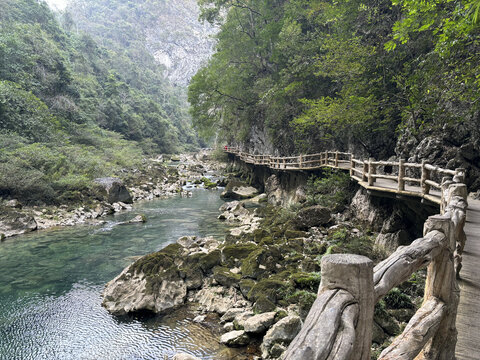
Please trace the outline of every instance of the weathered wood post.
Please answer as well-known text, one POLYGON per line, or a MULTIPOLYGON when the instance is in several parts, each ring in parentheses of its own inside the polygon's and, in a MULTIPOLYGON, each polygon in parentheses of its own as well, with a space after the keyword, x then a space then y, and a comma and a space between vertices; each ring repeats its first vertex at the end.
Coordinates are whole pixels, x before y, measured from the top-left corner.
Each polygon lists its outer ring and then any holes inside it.
POLYGON ((328 151, 325 151, 324 156, 325 154, 325 161, 324 165, 328 165, 329 163, 328 155, 328 151))
POLYGON ((459 299, 459 289, 456 278, 455 253, 457 249, 457 242, 461 240, 463 234, 463 227, 465 222, 467 189, 465 184, 458 184, 454 183, 449 186, 445 200, 447 206, 442 209, 443 214, 430 217, 424 225, 424 234, 434 230, 442 231, 447 237, 447 245, 439 255, 433 259, 429 265, 425 287, 424 303, 434 297, 445 303, 446 307, 446 313, 438 328, 438 330, 435 335, 427 344, 421 354, 426 359, 431 359, 446 360, 455 358, 455 349, 457 338, 457 332, 455 324, 459 299))
POLYGON ((405 173, 405 164, 404 166, 405 160, 403 159, 399 159, 398 178, 398 190, 400 191, 404 191, 405 189, 405 179, 404 181, 405 173))
POLYGON ((282 158, 283 162, 283 169, 286 169, 286 159, 284 158, 282 158))
POLYGON ((376 166, 373 162, 376 160, 373 158, 369 158, 368 165, 368 185, 373 187, 375 180, 376 179, 372 176, 376 174, 376 166))
POLYGON ((427 195, 425 194, 429 194, 430 190, 430 185, 426 183, 427 182, 425 181, 430 179, 430 170, 427 169, 425 160, 423 160, 422 163, 421 185, 422 189, 422 194, 427 195))
POLYGON ((322 258, 321 273, 321 282, 317 298, 310 311, 300 332, 290 345, 285 353, 284 360, 315 359, 369 360, 372 337, 372 329, 374 306, 373 273, 373 262, 365 256, 345 254, 326 255, 322 258))
POLYGON ((354 158, 353 159, 353 154, 350 154, 350 177, 353 177, 355 174, 353 168, 354 170, 355 165, 354 158))
POLYGON ((367 161, 365 159, 363 163, 362 180, 363 182, 367 182, 368 180, 368 174, 369 166, 367 161))
POLYGON ((303 165, 302 163, 303 161, 303 157, 301 153, 299 156, 299 166, 298 164, 299 169, 302 169, 303 165))
POLYGON ((335 153, 335 168, 338 168, 339 160, 339 154, 337 150, 335 153))

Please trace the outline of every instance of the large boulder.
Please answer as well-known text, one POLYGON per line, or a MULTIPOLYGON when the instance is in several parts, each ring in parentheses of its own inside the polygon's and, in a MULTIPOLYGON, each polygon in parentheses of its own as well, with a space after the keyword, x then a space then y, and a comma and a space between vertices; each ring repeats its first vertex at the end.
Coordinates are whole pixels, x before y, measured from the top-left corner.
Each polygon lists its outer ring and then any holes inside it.
MULTIPOLYGON (((263 339, 262 346, 261 344, 262 356, 264 358, 268 358, 272 355, 271 350, 275 344, 283 344, 281 345, 289 344, 296 336, 300 331, 302 326, 302 322, 299 316, 294 315, 290 315, 282 319, 269 329, 263 339)), ((274 354, 277 356, 278 354, 274 354)))
POLYGON ((98 178, 93 181, 98 186, 99 190, 99 195, 110 204, 121 202, 124 203, 132 203, 133 200, 131 195, 121 180, 117 178, 113 177, 107 177, 103 178, 98 178))
MULTIPOLYGON (((205 274, 211 273, 212 269, 221 262, 221 252, 217 249, 218 243, 212 238, 196 239, 195 245, 188 248, 182 245, 187 245, 182 239, 179 243, 171 244, 160 251, 142 257, 128 267, 118 276, 107 284, 103 294, 103 306, 112 313, 120 315, 132 312, 147 311, 159 313, 184 303, 187 296, 187 291, 201 287, 205 274)), ((226 309, 233 304, 229 303, 225 305, 226 309)), ((212 300, 218 307, 216 299, 212 300)), ((227 297, 232 297, 229 293, 227 297)))
POLYGON ((26 233, 33 231, 37 229, 37 224, 35 220, 32 216, 15 211, 10 208, 5 208, 0 210, 0 234, 3 234, 4 237, 9 237, 26 233))
POLYGON ((122 315, 133 312, 144 311, 150 311, 155 313, 159 313, 184 303, 187 295, 187 286, 184 281, 179 275, 172 272, 158 276, 160 279, 155 279, 142 272, 132 272, 130 265, 118 276, 107 284, 102 295, 103 299, 102 305, 111 313, 117 315, 122 315))
POLYGON ((243 182, 236 180, 230 180, 227 185, 224 192, 221 195, 222 198, 240 200, 252 198, 258 195, 259 193, 257 189, 243 182))
POLYGON ((307 230, 312 227, 316 227, 321 226, 328 224, 331 220, 331 214, 329 209, 318 205, 314 206, 311 206, 300 210, 294 220, 294 224, 297 229, 303 230, 307 230))

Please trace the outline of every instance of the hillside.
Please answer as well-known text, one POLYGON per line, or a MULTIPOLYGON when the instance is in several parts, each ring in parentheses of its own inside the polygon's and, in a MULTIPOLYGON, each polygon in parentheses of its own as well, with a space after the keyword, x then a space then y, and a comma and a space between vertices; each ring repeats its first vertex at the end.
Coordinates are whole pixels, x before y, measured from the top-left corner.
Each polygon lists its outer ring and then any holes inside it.
POLYGON ((249 151, 289 154, 315 152, 326 149, 348 150, 364 157, 382 159, 403 157, 414 162, 421 159, 450 168, 467 167, 468 183, 472 190, 480 188, 480 111, 478 74, 480 69, 479 52, 479 0, 422 2, 400 0, 331 2, 319 0, 311 1, 258 1, 245 4, 234 1, 223 2, 204 0, 202 4, 202 17, 210 22, 222 24, 219 34, 217 51, 207 65, 195 75, 188 91, 195 125, 204 136, 218 136, 230 144, 237 144, 249 151))
MULTIPOLYGON (((0 195, 5 198, 17 198, 27 202, 55 202, 78 201, 88 194, 91 180, 97 177, 116 175, 123 169, 137 166, 146 154, 165 152, 170 153, 195 147, 197 143, 196 137, 190 126, 184 91, 175 88, 162 76, 163 68, 150 56, 110 45, 106 38, 95 38, 79 30, 67 12, 58 20, 45 3, 34 0, 3 0, 0 20, 0 195)), ((135 42, 135 33, 128 40, 135 42)))

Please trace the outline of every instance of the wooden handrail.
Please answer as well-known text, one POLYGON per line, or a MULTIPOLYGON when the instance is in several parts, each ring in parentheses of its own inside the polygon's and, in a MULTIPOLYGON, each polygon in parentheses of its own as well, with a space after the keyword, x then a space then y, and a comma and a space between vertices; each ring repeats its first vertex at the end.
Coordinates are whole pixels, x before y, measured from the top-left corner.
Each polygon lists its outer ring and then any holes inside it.
POLYGON ((352 153, 333 151, 327 151, 320 153, 283 157, 264 154, 250 154, 233 147, 226 147, 225 151, 236 156, 247 163, 255 165, 266 166, 275 170, 293 171, 312 170, 320 169, 324 167, 337 168, 349 171, 351 176, 366 188, 380 189, 385 187, 382 183, 376 184, 379 179, 392 181, 397 184, 394 188, 396 192, 400 194, 420 196, 437 204, 441 202, 440 196, 430 196, 431 188, 440 189, 441 185, 438 180, 445 176, 464 177, 465 169, 446 169, 423 162, 419 164, 406 162, 401 158, 398 162, 392 161, 384 161, 356 159, 352 153), (406 188, 412 183, 420 185, 421 190, 406 188), (395 172, 385 173, 385 167, 394 168, 395 172), (411 175, 418 174, 420 169, 422 175, 417 178, 411 175), (362 170, 358 169, 358 165, 362 167, 362 170))
POLYGON ((408 163, 401 158, 398 162, 354 159, 354 154, 328 151, 317 154, 310 154, 293 157, 276 157, 265 155, 250 155, 228 146, 225 151, 257 165, 266 166, 272 169, 288 171, 311 170, 330 167, 349 171, 350 176, 365 188, 419 196, 440 204, 440 215, 430 216, 424 225, 424 237, 416 240, 409 246, 399 248, 388 258, 377 265, 372 271, 367 259, 356 258, 351 255, 329 255, 322 258, 322 281, 317 299, 305 321, 305 325, 286 351, 284 358, 288 360, 308 358, 322 358, 320 354, 328 354, 339 360, 369 360, 370 354, 373 307, 390 290, 409 278, 412 273, 428 265, 427 277, 423 305, 412 318, 403 332, 380 356, 380 360, 403 359, 415 359, 426 347, 433 358, 451 359, 455 358, 456 331, 455 324, 458 303, 458 287, 456 275, 461 267, 461 253, 465 240, 464 228, 467 208, 467 188, 465 184, 465 169, 445 169, 425 163, 408 163), (382 165, 398 168, 397 174, 380 172, 382 165), (376 183, 380 178, 397 184, 397 188, 387 187, 380 182, 376 183), (406 189, 408 183, 419 183, 419 191, 406 189), (440 190, 440 197, 429 194, 432 187, 440 190), (450 179, 444 177, 441 184, 433 180, 445 176, 454 176, 450 179), (412 176, 421 170, 420 179, 412 176), (347 161, 340 158, 347 155, 347 161))

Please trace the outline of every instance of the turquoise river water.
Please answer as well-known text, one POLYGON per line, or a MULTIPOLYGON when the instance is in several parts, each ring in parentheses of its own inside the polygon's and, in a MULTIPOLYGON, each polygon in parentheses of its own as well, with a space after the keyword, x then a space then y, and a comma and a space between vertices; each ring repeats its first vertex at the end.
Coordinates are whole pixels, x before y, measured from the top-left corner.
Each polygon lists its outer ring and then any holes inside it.
POLYGON ((0 359, 169 359, 178 351, 186 352, 204 359, 216 359, 222 350, 218 344, 217 338, 201 325, 192 322, 190 318, 179 318, 164 316, 119 318, 111 315, 101 306, 101 293, 105 283, 113 278, 138 255, 143 255, 160 249, 184 235, 211 236, 223 237, 226 226, 217 220, 218 210, 222 203, 218 191, 194 190, 192 199, 176 197, 135 204, 133 211, 110 217, 103 226, 79 226, 57 230, 42 231, 8 239, 0 245, 0 359), (148 221, 144 224, 115 226, 119 222, 131 218, 138 213, 146 214, 148 221))

